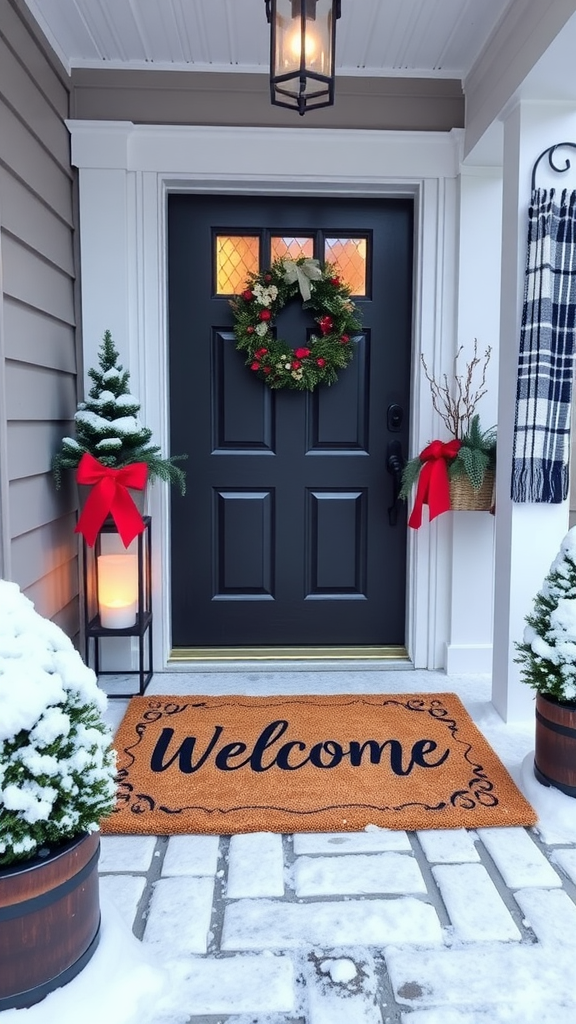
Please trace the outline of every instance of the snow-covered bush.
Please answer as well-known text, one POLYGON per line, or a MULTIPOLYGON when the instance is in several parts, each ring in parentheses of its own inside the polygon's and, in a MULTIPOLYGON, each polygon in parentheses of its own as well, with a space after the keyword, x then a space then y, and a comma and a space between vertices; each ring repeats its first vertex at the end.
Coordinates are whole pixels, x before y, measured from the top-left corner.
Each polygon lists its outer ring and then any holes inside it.
POLYGON ((41 846, 52 846, 98 828, 101 818, 111 813, 115 799, 115 753, 111 747, 112 737, 101 716, 106 706, 106 697, 98 687, 93 671, 86 666, 68 638, 58 626, 36 613, 33 604, 20 591, 16 584, 0 579, 0 867, 32 857, 41 846))
POLYGON ((564 703, 576 706, 576 526, 567 534, 544 582, 535 599, 533 611, 526 618, 523 642, 516 645, 519 656, 516 660, 523 665, 522 674, 524 681, 541 693, 564 703))
POLYGON ((129 371, 123 369, 110 332, 106 330, 98 356, 99 368, 89 368, 88 375, 93 383, 86 401, 79 403, 75 415, 76 437, 63 437, 60 451, 54 455, 52 465, 56 486, 60 488, 63 469, 76 469, 83 455, 87 452, 106 466, 117 469, 133 463, 144 462, 147 466, 150 480, 158 478, 178 485, 183 495, 185 491, 185 473, 174 463, 187 457, 183 455, 162 458, 159 446, 151 443, 152 431, 143 425, 138 416, 140 405, 138 399, 129 392, 129 371))

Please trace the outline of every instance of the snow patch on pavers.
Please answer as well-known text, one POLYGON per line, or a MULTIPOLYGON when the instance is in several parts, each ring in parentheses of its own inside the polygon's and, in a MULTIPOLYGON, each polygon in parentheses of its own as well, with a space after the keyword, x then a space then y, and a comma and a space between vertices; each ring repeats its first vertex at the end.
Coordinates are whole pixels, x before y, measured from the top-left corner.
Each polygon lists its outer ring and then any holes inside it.
POLYGON ((414 858, 401 853, 384 853, 371 855, 346 855, 339 857, 299 857, 294 864, 295 891, 299 897, 374 894, 425 894, 427 890, 422 874, 414 858))
POLYGON ((534 945, 479 943, 473 947, 443 950, 385 950, 386 964, 396 1000, 402 1005, 420 1009, 438 1006, 462 1010, 495 1005, 501 1008, 508 1006, 515 1008, 517 1016, 510 1019, 516 1024, 523 1024, 531 1008, 548 1002, 565 1007, 572 1007, 576 1021, 576 998, 573 981, 573 953, 568 949, 565 954, 534 945))
POLYGON ((335 950, 330 957, 317 952, 310 955, 303 971, 305 985, 307 1008, 306 1019, 308 1024, 382 1024, 382 1013, 377 1004, 378 983, 373 958, 365 951, 360 954, 350 951, 335 950))
POLYGON ((478 837, 485 846, 508 887, 518 889, 528 887, 561 887, 561 880, 545 857, 524 829, 519 827, 478 829, 478 837))
POLYGON ((164 952, 169 951, 171 955, 201 954, 207 951, 212 908, 213 888, 213 879, 176 877, 158 880, 154 886, 143 942, 156 945, 164 952))
POLYGON ((368 826, 364 832, 340 833, 298 833, 293 836, 294 849, 295 855, 308 854, 318 854, 375 853, 391 851, 403 852, 411 852, 411 846, 407 833, 403 831, 381 829, 375 826, 368 826))
POLYGON ((447 829, 445 830, 428 830, 418 831, 417 835, 427 860, 431 863, 455 863, 478 862, 480 858, 474 843, 476 833, 470 833, 463 829, 447 829))
POLYGON ((558 865, 576 886, 576 849, 557 849, 552 852, 551 858, 552 862, 558 865))
POLYGON ((293 1013, 296 1007, 295 973, 293 961, 289 957, 262 954, 254 956, 239 956, 216 959, 189 958, 172 960, 164 965, 169 975, 172 989, 155 1009, 160 1018, 175 1019, 173 1014, 179 1014, 177 1021, 188 1021, 190 1016, 225 1014, 293 1013))
POLYGON ((235 951, 274 949, 295 949, 313 945, 328 949, 342 945, 367 947, 395 943, 402 944, 437 945, 442 942, 442 928, 433 906, 411 897, 403 897, 398 899, 380 900, 356 900, 321 903, 285 903, 269 900, 242 900, 228 906, 225 911, 221 949, 235 951))
POLYGON ((540 942, 547 944, 556 944, 561 946, 568 936, 576 936, 576 906, 565 891, 559 890, 546 890, 535 889, 519 891, 515 894, 515 898, 525 915, 527 925, 531 927, 540 942))
POLYGON ((169 840, 162 868, 162 876, 213 876, 216 872, 219 847, 219 836, 191 836, 183 835, 181 836, 172 836, 169 840))
POLYGON ((521 1009, 519 1017, 517 1009, 513 1006, 468 1010, 454 1010, 444 1007, 401 1014, 401 1024, 574 1024, 575 1008, 539 1003, 539 1005, 521 1009))
POLYGON ((147 872, 150 867, 156 844, 156 836, 100 836, 99 873, 110 872, 147 872))
POLYGON ((456 935, 461 941, 470 942, 520 940, 522 936, 485 868, 479 864, 464 864, 460 865, 438 865, 431 870, 438 885, 445 905, 456 935))
POLYGON ((268 833, 252 833, 231 836, 229 851, 229 862, 226 891, 227 897, 232 899, 258 897, 284 896, 284 875, 282 835, 268 833))
POLYGON ((139 902, 142 896, 146 882, 145 878, 141 876, 117 875, 106 875, 99 879, 99 891, 113 903, 125 924, 131 929, 135 918, 139 902))

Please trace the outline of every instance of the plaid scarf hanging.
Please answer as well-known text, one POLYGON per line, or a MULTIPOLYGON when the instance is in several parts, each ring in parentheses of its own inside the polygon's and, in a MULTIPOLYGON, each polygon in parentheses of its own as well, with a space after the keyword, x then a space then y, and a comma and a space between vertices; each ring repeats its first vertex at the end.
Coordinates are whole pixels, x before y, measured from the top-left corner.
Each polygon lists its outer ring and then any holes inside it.
POLYGON ((568 495, 568 472, 576 319, 576 192, 562 191, 560 203, 555 199, 555 190, 535 189, 529 211, 528 246, 518 368, 511 496, 517 502, 561 503, 568 495))

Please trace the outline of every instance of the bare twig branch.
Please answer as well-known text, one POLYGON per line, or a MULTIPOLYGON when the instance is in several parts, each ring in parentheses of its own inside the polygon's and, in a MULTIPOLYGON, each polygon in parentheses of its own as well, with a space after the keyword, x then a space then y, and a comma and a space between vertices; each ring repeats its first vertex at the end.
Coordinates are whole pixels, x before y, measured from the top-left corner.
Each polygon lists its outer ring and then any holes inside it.
POLYGON ((492 349, 489 345, 481 358, 478 354, 478 342, 475 338, 472 359, 466 364, 464 373, 458 373, 459 359, 463 350, 462 344, 455 355, 453 379, 451 387, 447 375, 443 374, 440 384, 430 371, 422 354, 421 358, 423 369, 430 388, 433 407, 452 436, 461 439, 468 432, 479 401, 487 392, 486 383, 486 375, 492 349), (478 386, 474 389, 474 378, 478 370, 480 378, 478 386))

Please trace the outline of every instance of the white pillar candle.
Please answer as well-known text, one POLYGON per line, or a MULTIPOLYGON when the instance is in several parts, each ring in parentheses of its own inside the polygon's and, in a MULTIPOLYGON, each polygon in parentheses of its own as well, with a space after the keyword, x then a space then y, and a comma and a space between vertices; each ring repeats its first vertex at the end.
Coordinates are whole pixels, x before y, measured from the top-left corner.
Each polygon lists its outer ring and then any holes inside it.
POLYGON ((108 629, 116 629, 131 628, 136 622, 138 599, 138 583, 137 556, 132 554, 108 554, 98 556, 98 599, 101 627, 108 629))

